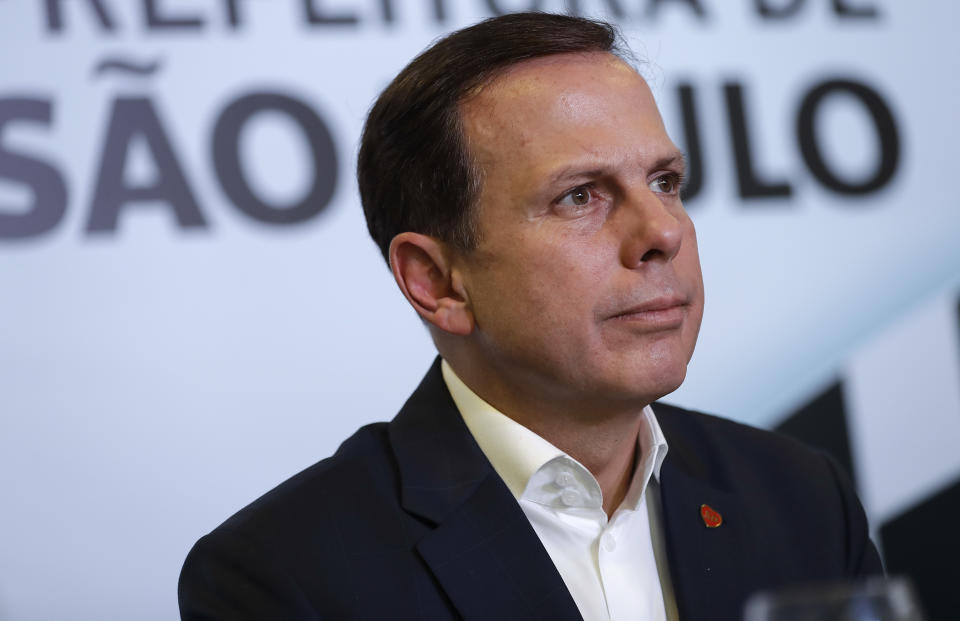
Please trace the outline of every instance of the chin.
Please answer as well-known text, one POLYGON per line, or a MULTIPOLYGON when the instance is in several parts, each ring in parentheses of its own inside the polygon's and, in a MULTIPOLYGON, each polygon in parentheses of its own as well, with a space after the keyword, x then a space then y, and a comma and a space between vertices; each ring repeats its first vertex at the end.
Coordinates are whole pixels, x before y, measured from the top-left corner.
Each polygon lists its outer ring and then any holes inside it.
POLYGON ((677 378, 671 381, 666 382, 659 387, 658 393, 653 400, 657 400, 666 396, 675 391, 682 385, 686 375, 685 371, 677 378))
POLYGON ((668 361, 660 361, 667 364, 643 365, 632 374, 633 379, 632 386, 635 396, 649 403, 670 394, 679 388, 686 377, 687 367, 685 358, 674 358, 668 361))
POLYGON ((684 372, 679 374, 675 377, 665 378, 650 387, 649 398, 648 400, 652 402, 662 398, 678 389, 682 384, 685 377, 685 369, 684 372))

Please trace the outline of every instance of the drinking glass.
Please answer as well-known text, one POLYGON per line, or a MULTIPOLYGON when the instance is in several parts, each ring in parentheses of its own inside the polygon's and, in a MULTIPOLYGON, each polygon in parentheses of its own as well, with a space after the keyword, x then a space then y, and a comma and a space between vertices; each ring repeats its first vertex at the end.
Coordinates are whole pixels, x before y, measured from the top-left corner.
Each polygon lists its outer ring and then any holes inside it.
POLYGON ((744 621, 923 621, 924 617, 908 580, 904 578, 881 579, 877 578, 860 582, 793 588, 778 591, 757 593, 748 600, 745 607, 744 621))

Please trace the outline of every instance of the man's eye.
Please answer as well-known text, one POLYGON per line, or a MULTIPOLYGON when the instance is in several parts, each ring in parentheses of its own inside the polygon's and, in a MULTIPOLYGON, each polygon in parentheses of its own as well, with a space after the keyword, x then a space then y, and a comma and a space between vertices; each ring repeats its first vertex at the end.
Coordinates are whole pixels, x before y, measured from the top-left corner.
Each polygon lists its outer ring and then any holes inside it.
POLYGON ((560 198, 557 204, 568 206, 574 206, 578 207, 587 205, 590 201, 592 197, 591 191, 588 186, 581 186, 572 190, 560 198))
POLYGON ((673 194, 679 191, 681 181, 679 175, 673 173, 662 175, 652 181, 649 186, 652 191, 667 194, 673 194))

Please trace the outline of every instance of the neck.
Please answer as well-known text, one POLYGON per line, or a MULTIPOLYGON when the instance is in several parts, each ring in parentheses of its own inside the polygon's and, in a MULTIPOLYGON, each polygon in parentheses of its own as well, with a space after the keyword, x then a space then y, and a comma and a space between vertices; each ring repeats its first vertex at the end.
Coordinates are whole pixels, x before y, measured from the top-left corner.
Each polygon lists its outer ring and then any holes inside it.
POLYGON ((603 494, 603 511, 610 517, 626 496, 632 478, 637 455, 637 438, 642 420, 641 412, 635 412, 631 415, 615 419, 606 419, 585 424, 581 418, 564 419, 541 411, 534 416, 524 416, 509 412, 491 404, 503 413, 529 429, 584 465, 596 479, 603 494))
MULTIPOLYGON (((601 488, 603 500, 603 509, 609 518, 625 497, 634 473, 638 443, 637 439, 642 418, 639 411, 620 420, 605 420, 589 426, 570 424, 544 424, 545 420, 516 417, 504 411, 503 413, 527 427, 582 464, 593 474, 601 488)), ((552 423, 560 419, 547 419, 552 423)))
POLYGON ((609 518, 624 499, 633 476, 636 459, 638 435, 643 419, 642 411, 645 404, 634 402, 602 403, 569 395, 557 396, 552 390, 537 391, 513 389, 507 383, 494 381, 495 377, 485 373, 473 373, 476 369, 468 365, 455 365, 448 359, 460 379, 480 397, 505 415, 526 427, 584 465, 594 476, 601 488, 603 499, 603 508, 609 518))

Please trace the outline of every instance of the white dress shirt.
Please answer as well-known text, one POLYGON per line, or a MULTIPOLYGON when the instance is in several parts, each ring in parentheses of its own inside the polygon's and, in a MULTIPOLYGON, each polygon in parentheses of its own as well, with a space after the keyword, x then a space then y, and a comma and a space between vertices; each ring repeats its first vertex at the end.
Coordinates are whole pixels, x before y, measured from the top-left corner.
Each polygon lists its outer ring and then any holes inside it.
POLYGON ((665 558, 658 497, 659 471, 667 452, 667 444, 651 408, 644 408, 634 473, 624 500, 609 520, 602 507, 602 492, 595 478, 585 467, 541 437, 500 412, 484 401, 460 380, 449 365, 442 361, 442 375, 456 405, 475 440, 517 500, 540 539, 586 621, 659 620, 677 620, 676 607, 665 558))

